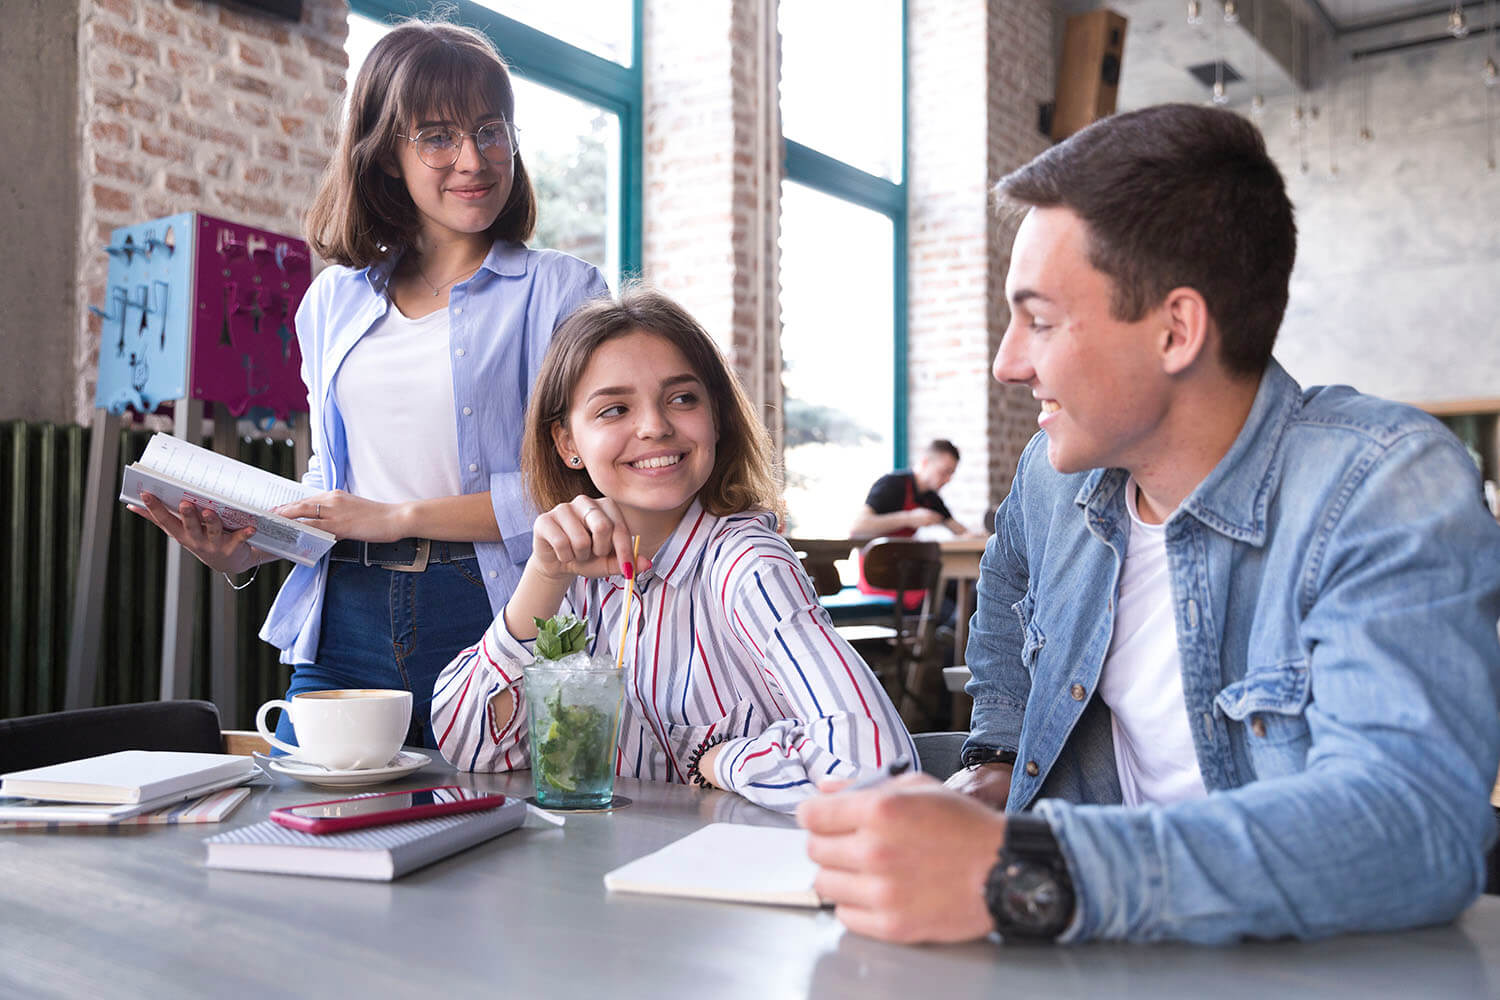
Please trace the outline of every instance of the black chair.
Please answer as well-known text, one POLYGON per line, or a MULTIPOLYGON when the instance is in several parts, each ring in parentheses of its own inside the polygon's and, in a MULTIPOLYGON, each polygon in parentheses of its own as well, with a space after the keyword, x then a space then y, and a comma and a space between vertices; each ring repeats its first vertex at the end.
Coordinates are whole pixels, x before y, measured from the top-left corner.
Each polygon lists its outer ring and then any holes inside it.
POLYGON ((921 771, 944 781, 960 769, 963 746, 970 734, 966 732, 945 731, 913 734, 913 740, 916 746, 921 771))
POLYGON ((131 749, 224 753, 225 743, 216 706, 208 701, 181 700, 118 705, 74 710, 0 720, 0 774, 131 749))
POLYGON ((928 728, 942 715, 944 694, 936 630, 941 606, 939 589, 942 567, 941 547, 935 542, 907 539, 879 538, 867 543, 861 554, 864 577, 874 587, 895 592, 889 627, 871 627, 868 634, 858 634, 841 627, 839 631, 878 671, 881 664, 889 664, 888 688, 903 720, 913 732, 928 728), (913 590, 924 595, 919 609, 907 610, 904 598, 913 590))

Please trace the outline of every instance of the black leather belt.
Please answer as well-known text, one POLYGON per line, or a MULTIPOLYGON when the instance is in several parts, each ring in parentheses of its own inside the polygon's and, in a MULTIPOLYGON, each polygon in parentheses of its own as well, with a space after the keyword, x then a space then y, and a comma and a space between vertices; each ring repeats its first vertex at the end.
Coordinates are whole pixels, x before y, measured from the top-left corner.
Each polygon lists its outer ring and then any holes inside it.
POLYGON ((356 563, 367 566, 375 566, 399 572, 423 572, 431 561, 440 563, 476 558, 475 548, 471 542, 436 541, 424 538, 406 538, 387 543, 369 542, 346 539, 337 541, 330 551, 330 558, 335 561, 356 563))

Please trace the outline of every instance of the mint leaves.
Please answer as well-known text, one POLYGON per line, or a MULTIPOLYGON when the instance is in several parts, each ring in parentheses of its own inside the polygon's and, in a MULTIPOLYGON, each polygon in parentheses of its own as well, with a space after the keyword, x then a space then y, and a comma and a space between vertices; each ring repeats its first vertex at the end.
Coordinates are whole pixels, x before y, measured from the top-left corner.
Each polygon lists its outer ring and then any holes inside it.
POLYGON ((547 619, 533 618, 538 630, 535 650, 538 659, 559 660, 570 654, 585 651, 588 639, 585 623, 569 612, 547 619))

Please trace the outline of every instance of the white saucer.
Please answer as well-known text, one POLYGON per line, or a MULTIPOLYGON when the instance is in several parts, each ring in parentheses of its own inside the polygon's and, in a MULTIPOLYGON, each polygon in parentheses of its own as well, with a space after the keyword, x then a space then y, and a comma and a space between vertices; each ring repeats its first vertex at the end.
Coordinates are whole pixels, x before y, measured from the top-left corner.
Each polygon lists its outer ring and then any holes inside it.
POLYGON ((398 753, 395 763, 385 767, 353 770, 327 770, 301 763, 291 758, 276 758, 268 764, 272 770, 308 784, 329 787, 355 787, 378 784, 407 775, 430 763, 430 758, 423 753, 402 750, 398 753))

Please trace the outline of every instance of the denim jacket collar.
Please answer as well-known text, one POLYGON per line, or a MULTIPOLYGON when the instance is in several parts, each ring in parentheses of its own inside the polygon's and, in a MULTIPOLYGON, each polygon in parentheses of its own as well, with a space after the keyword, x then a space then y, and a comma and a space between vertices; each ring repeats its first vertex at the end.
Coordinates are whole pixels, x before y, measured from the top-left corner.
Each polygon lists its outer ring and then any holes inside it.
MULTIPOLYGON (((1208 527, 1235 540, 1259 547, 1264 544, 1267 528, 1267 510, 1279 478, 1279 467, 1274 461, 1282 437, 1300 403, 1301 390, 1296 381, 1273 359, 1262 376, 1250 413, 1230 449, 1178 508, 1208 527)), ((1124 513, 1123 488, 1129 476, 1122 468, 1096 469, 1086 477, 1074 501, 1087 511, 1090 523, 1107 526, 1117 522, 1124 513)))

